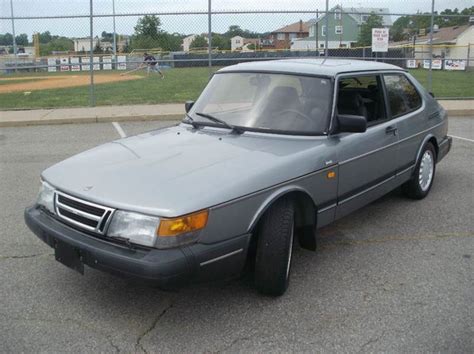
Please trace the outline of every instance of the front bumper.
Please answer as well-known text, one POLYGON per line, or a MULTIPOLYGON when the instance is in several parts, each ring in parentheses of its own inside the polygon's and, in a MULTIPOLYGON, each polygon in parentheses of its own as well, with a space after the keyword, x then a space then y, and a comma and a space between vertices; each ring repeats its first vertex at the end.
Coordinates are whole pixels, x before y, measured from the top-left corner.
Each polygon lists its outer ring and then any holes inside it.
POLYGON ((244 268, 250 237, 250 233, 212 244, 202 244, 198 243, 177 248, 163 250, 138 248, 130 248, 95 237, 71 227, 55 219, 37 207, 33 206, 25 210, 25 221, 29 228, 42 240, 51 247, 56 248, 58 241, 72 246, 78 254, 82 263, 88 266, 120 276, 144 279, 163 287, 173 287, 183 283, 195 280, 210 280, 239 273, 244 268))

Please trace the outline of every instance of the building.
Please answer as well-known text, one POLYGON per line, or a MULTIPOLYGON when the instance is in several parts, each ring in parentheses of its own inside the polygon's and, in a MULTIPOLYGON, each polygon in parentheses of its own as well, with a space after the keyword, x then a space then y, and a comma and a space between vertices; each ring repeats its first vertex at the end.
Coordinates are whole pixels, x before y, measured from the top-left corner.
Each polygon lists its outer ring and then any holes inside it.
POLYGON ((270 34, 262 43, 265 48, 272 49, 290 49, 292 42, 297 39, 301 38, 308 37, 309 33, 309 22, 304 22, 301 20, 294 23, 283 27, 273 31, 270 34))
MULTIPOLYGON (((74 52, 90 52, 90 37, 85 37, 83 38, 76 38, 72 39, 74 43, 74 52)), ((102 41, 97 36, 93 38, 93 50, 94 50, 98 42, 102 51, 107 52, 113 52, 113 43, 109 41, 102 41)), ((120 35, 116 34, 117 48, 117 52, 123 52, 126 47, 128 46, 129 36, 124 35, 120 35)))
POLYGON ((328 48, 345 48, 353 46, 357 41, 361 25, 366 22, 369 14, 374 13, 381 16, 384 27, 389 27, 393 24, 387 8, 343 8, 340 6, 336 6, 329 10, 328 19, 328 28, 326 28, 326 13, 316 19, 309 21, 309 36, 305 38, 292 40, 291 50, 325 49, 326 35, 328 42, 328 48))
POLYGON ((197 34, 193 34, 188 36, 184 38, 183 37, 182 44, 182 50, 185 52, 189 52, 191 44, 198 35, 197 34))
MULTIPOLYGON (((467 25, 446 27, 440 28, 435 27, 433 33, 433 56, 436 58, 446 58, 463 60, 467 60, 469 55, 470 60, 474 59, 474 24, 467 25)), ((429 55, 430 33, 424 34, 426 35, 416 36, 412 40, 396 42, 391 42, 389 46, 411 46, 415 43, 415 59, 429 59, 429 55)))
POLYGON ((239 36, 235 36, 231 38, 231 50, 234 51, 238 50, 245 51, 251 51, 254 49, 248 48, 252 45, 256 47, 254 48, 259 48, 260 46, 260 39, 256 38, 246 38, 239 36))

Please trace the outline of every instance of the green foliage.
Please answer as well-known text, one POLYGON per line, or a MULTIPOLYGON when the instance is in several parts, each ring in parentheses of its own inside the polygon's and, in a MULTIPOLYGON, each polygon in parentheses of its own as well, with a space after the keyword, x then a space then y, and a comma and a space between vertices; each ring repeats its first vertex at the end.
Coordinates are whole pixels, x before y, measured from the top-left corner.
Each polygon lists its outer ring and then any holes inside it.
MULTIPOLYGON (((41 44, 45 44, 51 42, 53 40, 53 36, 51 35, 50 31, 46 31, 42 33, 39 33, 39 41, 41 44)), ((58 37, 56 36, 55 36, 56 38, 58 37)))
POLYGON ((103 52, 102 48, 101 47, 101 41, 99 40, 97 40, 97 42, 93 50, 93 53, 96 54, 102 54, 103 52))
MULTIPOLYGON (((220 34, 214 33, 213 32, 211 41, 213 49, 214 48, 218 48, 220 50, 230 50, 231 48, 231 41, 229 37, 226 37, 220 34)), ((207 40, 206 42, 206 47, 207 45, 207 40)))
POLYGON ((157 40, 158 36, 161 31, 160 26, 161 28, 161 21, 157 16, 153 15, 145 15, 144 17, 139 19, 136 26, 134 27, 135 31, 135 36, 140 37, 144 37, 150 39, 157 40))
POLYGON ((49 43, 40 45, 40 55, 43 56, 49 55, 54 51, 73 51, 74 49, 74 42, 70 39, 65 37, 61 37, 55 36, 54 37, 49 43))
MULTIPOLYGON (((391 39, 395 41, 409 40, 413 35, 418 35, 423 28, 428 35, 431 24, 431 18, 430 13, 419 14, 411 16, 403 16, 398 18, 394 23, 391 29, 391 39)), ((458 26, 468 24, 469 18, 466 16, 474 15, 474 6, 464 9, 460 12, 456 7, 454 10, 446 9, 438 15, 434 17, 434 24, 439 26, 439 28, 445 27, 458 26), (460 16, 449 17, 444 15, 464 15, 464 17, 460 16)))
POLYGON ((383 28, 383 21, 382 17, 375 14, 376 13, 371 13, 368 17, 367 21, 361 25, 360 30, 358 37, 358 41, 357 46, 370 46, 372 39, 372 28, 383 28))
MULTIPOLYGON (((10 46, 13 45, 13 35, 9 33, 4 33, 6 34, 0 34, 0 45, 6 46, 10 46)), ((16 44, 19 46, 27 46, 29 43, 27 34, 22 33, 24 34, 17 35, 15 38, 16 40, 16 44)))
POLYGON ((231 38, 235 36, 240 36, 246 38, 257 38, 263 35, 258 33, 247 30, 242 29, 240 26, 236 25, 231 25, 227 31, 222 35, 229 38, 231 38))
POLYGON ((208 43, 206 37, 199 35, 195 37, 195 39, 191 42, 190 47, 191 48, 199 48, 208 47, 208 43))

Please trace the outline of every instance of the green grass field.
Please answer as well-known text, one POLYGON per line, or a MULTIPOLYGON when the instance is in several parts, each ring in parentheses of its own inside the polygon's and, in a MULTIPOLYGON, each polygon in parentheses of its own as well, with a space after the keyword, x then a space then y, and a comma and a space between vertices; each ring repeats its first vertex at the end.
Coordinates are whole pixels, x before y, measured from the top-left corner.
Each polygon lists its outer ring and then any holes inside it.
MULTIPOLYGON (((164 80, 160 80, 158 75, 153 74, 148 77, 143 73, 138 73, 144 78, 135 80, 120 82, 95 85, 96 101, 97 106, 109 105, 149 104, 170 103, 181 103, 187 100, 195 100, 209 79, 209 70, 206 66, 202 68, 177 68, 164 71, 166 76, 164 80)), ((52 89, 33 91, 26 97, 23 92, 6 93, 0 94, 0 110, 70 107, 83 107, 89 105, 89 86, 70 88, 52 89)), ((474 97, 474 72, 459 72, 433 71, 433 91, 436 97, 474 97)), ((428 78, 428 70, 419 69, 410 71, 426 88, 428 78)), ((0 76, 0 81, 3 86, 7 83, 2 78, 13 77, 9 76, 0 76)), ((15 76, 16 77, 29 76, 37 76, 29 73, 15 76)), ((65 75, 65 73, 58 73, 53 75, 65 75)), ((79 73, 79 75, 89 75, 86 73, 79 73)), ((50 75, 43 73, 38 75, 50 75)), ((28 78, 24 82, 32 80, 28 78)))

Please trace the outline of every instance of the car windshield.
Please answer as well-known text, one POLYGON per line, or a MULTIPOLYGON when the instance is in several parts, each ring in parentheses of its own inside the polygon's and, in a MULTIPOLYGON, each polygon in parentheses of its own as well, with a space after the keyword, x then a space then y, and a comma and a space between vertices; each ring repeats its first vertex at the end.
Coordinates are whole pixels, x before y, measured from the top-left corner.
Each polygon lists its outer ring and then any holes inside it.
POLYGON ((283 74, 257 73, 218 73, 213 77, 188 114, 194 121, 204 124, 216 124, 204 116, 208 115, 221 120, 230 125, 258 130, 265 130, 300 133, 305 134, 322 134, 326 130, 330 107, 331 97, 331 81, 327 78, 283 74))

